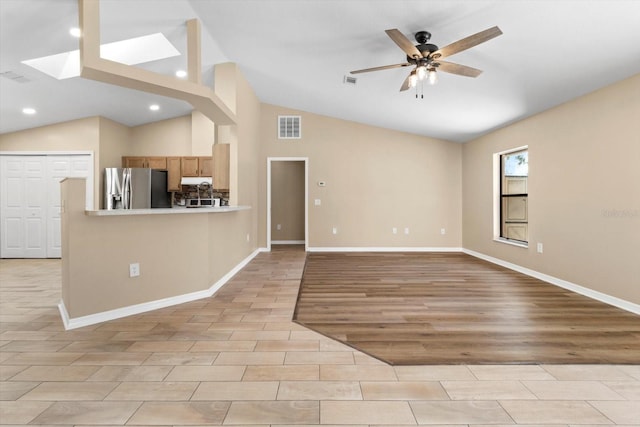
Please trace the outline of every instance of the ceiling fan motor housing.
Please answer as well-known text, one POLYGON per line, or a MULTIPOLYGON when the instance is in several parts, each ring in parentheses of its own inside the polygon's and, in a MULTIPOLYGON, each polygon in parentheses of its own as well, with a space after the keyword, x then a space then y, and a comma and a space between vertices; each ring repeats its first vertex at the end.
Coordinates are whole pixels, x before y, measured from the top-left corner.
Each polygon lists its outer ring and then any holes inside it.
POLYGON ((433 52, 437 51, 439 49, 437 45, 431 44, 420 44, 415 46, 419 50, 423 57, 418 59, 411 57, 407 56, 407 62, 414 64, 418 63, 421 59, 426 58, 433 52))

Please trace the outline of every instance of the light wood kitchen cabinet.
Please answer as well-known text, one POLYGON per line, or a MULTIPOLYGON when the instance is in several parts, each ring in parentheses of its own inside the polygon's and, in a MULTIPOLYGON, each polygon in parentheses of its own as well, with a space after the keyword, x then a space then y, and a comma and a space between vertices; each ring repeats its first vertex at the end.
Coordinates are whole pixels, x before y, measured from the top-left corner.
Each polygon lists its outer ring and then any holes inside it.
POLYGON ((122 166, 129 168, 140 168, 163 169, 167 169, 166 157, 151 157, 131 156, 127 156, 122 158, 122 166))
POLYGON ((200 175, 198 176, 208 177, 212 177, 213 173, 213 161, 212 157, 200 157, 198 158, 199 164, 199 171, 200 175))
POLYGON ((183 177, 211 177, 213 170, 213 162, 212 157, 181 157, 181 168, 183 177))
POLYGON ((146 158, 142 157, 123 157, 122 160, 122 167, 129 168, 145 168, 146 158))
POLYGON ((168 191, 182 191, 181 184, 181 157, 166 157, 166 168, 168 172, 168 191))
POLYGON ((230 153, 230 144, 214 144, 213 153, 213 187, 218 190, 229 190, 229 175, 230 153))
POLYGON ((198 157, 181 157, 181 171, 183 177, 194 177, 199 176, 198 157))

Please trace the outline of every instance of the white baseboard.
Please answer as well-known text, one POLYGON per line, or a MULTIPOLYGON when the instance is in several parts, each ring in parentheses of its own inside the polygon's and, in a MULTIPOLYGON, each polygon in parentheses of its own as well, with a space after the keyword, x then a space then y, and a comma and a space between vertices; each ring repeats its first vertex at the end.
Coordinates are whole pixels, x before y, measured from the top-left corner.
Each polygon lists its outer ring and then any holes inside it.
POLYGON ((59 303, 58 307, 66 330, 74 329, 107 321, 147 312, 204 298, 210 297, 214 294, 221 288, 236 274, 254 258, 261 250, 257 249, 238 264, 226 274, 207 289, 190 293, 120 308, 93 314, 74 318, 70 318, 63 301, 59 303))
POLYGON ((274 245, 288 245, 305 244, 305 241, 303 240, 272 240, 271 244, 274 245))
POLYGON ((456 247, 310 247, 306 250, 309 252, 462 252, 462 248, 456 247))
POLYGON ((640 315, 640 305, 597 291, 578 285, 574 283, 526 268, 509 262, 467 249, 461 249, 464 253, 524 274, 563 288, 599 301, 622 309, 636 314, 640 315))

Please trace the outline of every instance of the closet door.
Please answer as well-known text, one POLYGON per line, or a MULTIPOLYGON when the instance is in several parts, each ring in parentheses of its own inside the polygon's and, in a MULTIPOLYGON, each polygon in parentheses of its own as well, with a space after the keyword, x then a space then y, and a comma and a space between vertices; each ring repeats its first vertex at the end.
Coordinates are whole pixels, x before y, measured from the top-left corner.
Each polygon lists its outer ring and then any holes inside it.
POLYGON ((5 258, 44 258, 46 254, 46 245, 47 239, 46 228, 46 187, 45 182, 46 164, 44 156, 1 156, 0 173, 0 257, 5 258))

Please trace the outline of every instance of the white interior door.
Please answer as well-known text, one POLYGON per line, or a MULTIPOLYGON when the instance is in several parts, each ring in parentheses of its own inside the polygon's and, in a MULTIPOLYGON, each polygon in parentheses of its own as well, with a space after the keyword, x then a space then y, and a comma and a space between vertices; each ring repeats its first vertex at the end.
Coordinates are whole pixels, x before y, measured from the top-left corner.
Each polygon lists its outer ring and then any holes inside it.
POLYGON ((45 160, 44 156, 2 156, 0 167, 0 241, 1 257, 6 258, 44 258, 46 254, 46 244, 47 240, 46 229, 47 224, 46 217, 45 160))

